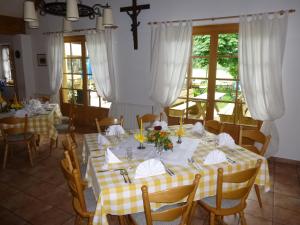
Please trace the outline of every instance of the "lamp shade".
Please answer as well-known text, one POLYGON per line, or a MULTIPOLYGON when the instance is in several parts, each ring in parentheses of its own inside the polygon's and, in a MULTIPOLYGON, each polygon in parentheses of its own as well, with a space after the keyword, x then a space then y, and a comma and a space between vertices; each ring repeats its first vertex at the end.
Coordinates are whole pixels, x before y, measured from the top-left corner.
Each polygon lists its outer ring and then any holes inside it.
POLYGON ((63 25, 63 31, 66 32, 71 32, 72 30, 72 22, 64 18, 63 25))
POLYGON ((35 9, 34 2, 32 1, 25 1, 23 7, 24 5, 24 21, 30 22, 32 21, 36 21, 37 19, 37 17, 35 9))
POLYGON ((103 25, 106 26, 113 26, 114 24, 113 16, 112 11, 113 10, 109 7, 105 7, 103 10, 103 25))
POLYGON ((97 31, 101 31, 105 29, 103 25, 103 18, 100 16, 97 17, 96 25, 96 29, 97 31))
POLYGON ((78 9, 77 0, 67 0, 67 9, 66 16, 67 20, 71 21, 75 21, 79 20, 79 13, 78 9))
POLYGON ((28 24, 30 29, 35 29, 39 28, 39 20, 34 20, 36 21, 29 21, 28 24))

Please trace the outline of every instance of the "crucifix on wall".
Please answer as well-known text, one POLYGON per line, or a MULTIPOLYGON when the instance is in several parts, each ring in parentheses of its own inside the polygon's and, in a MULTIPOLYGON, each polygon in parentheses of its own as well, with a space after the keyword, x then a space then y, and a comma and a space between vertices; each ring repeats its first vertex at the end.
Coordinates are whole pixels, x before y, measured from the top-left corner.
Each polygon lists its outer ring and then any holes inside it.
POLYGON ((131 29, 133 36, 134 48, 135 50, 138 49, 138 34, 137 30, 139 25, 140 25, 140 22, 138 22, 137 17, 141 11, 142 10, 149 9, 151 5, 147 4, 141 5, 137 5, 137 1, 136 0, 132 0, 132 6, 124 7, 120 8, 120 12, 126 12, 130 17, 132 21, 131 28, 131 29))

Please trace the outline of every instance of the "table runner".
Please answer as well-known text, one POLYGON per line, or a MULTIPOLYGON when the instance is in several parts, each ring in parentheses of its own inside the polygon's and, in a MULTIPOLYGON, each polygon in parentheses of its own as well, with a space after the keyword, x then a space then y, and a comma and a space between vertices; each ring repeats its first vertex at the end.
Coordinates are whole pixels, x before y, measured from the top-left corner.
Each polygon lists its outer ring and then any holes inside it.
MULTIPOLYGON (((201 177, 195 199, 196 200, 206 197, 215 195, 216 191, 217 169, 221 167, 224 169, 224 173, 232 173, 254 167, 258 159, 262 159, 263 162, 257 177, 255 183, 264 187, 266 192, 270 189, 268 164, 265 158, 240 147, 234 150, 225 147, 220 149, 236 163, 224 163, 206 166, 203 165, 203 159, 208 153, 216 148, 215 143, 208 141, 205 139, 199 144, 193 155, 194 159, 204 168, 198 171, 194 168, 168 164, 168 167, 174 171, 176 175, 172 176, 167 174, 134 180, 135 167, 143 160, 134 160, 130 163, 123 158, 120 159, 124 162, 118 164, 110 165, 108 169, 121 168, 126 168, 133 183, 131 184, 125 184, 122 176, 119 171, 96 172, 103 169, 104 161, 104 150, 98 151, 97 134, 86 134, 84 137, 83 155, 87 156, 86 158, 88 165, 86 176, 89 183, 93 188, 97 201, 97 206, 93 222, 94 225, 108 225, 106 214, 123 215, 135 213, 143 211, 143 202, 140 188, 145 183, 148 187, 150 192, 154 192, 177 186, 191 184, 196 173, 200 173, 201 177)), ((188 126, 186 129, 186 137, 195 138, 199 139, 199 136, 192 133, 188 126)), ((233 184, 224 184, 224 190, 229 190, 235 187, 233 184)), ((157 204, 152 207, 157 209, 163 205, 157 204)), ((171 133, 177 127, 173 127, 171 133)), ((210 133, 208 136, 213 137, 210 133)))

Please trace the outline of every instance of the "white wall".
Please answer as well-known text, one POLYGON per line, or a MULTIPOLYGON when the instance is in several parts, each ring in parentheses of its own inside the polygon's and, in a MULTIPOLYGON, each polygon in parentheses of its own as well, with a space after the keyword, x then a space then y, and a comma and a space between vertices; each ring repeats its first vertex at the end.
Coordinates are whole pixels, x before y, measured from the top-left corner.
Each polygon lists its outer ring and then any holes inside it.
MULTIPOLYGON (((116 25, 120 27, 115 31, 114 40, 114 46, 116 71, 119 76, 119 94, 121 102, 145 105, 151 105, 152 103, 148 96, 151 83, 151 75, 149 71, 150 53, 150 29, 146 22, 155 21, 215 17, 226 16, 273 11, 292 8, 296 9, 296 14, 289 17, 289 23, 283 71, 283 81, 286 104, 286 113, 277 123, 279 129, 280 141, 280 151, 277 156, 291 159, 300 160, 300 122, 298 114, 300 111, 299 90, 300 80, 299 72, 300 32, 299 26, 300 18, 300 0, 254 0, 250 1, 242 0, 229 0, 225 1, 217 0, 139 0, 138 3, 143 4, 150 3, 150 9, 142 11, 139 16, 139 20, 141 24, 139 28, 139 48, 137 51, 133 50, 132 35, 130 31, 130 26, 131 22, 128 15, 119 11, 120 7, 131 5, 132 0, 113 0, 112 3, 116 25)), ((51 16, 42 18, 41 25, 42 29, 32 32, 32 42, 34 54, 45 53, 45 37, 40 33, 44 31, 56 31, 61 30, 62 19, 51 16)), ((41 68, 35 67, 37 91, 43 93, 49 91, 47 72, 45 68, 41 68)), ((74 23, 75 28, 94 27, 96 22, 87 19, 83 19, 78 22, 74 23)), ((233 21, 215 21, 215 23, 224 23, 233 21)), ((210 20, 201 24, 213 23, 210 20)), ((97 2, 92 0, 88 2, 97 2)))

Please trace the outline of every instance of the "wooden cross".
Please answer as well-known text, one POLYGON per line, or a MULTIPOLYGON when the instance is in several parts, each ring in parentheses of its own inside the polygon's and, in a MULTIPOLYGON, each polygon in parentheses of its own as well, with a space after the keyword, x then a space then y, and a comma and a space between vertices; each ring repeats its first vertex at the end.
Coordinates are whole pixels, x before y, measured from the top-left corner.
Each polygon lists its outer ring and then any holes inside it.
POLYGON ((139 25, 140 25, 140 22, 138 22, 137 17, 141 11, 142 10, 149 9, 150 7, 150 5, 149 4, 141 5, 137 5, 137 1, 136 0, 132 0, 132 6, 124 7, 120 8, 120 12, 126 12, 130 17, 132 21, 131 28, 131 30, 133 34, 134 50, 138 49, 138 34, 137 30, 139 25))

